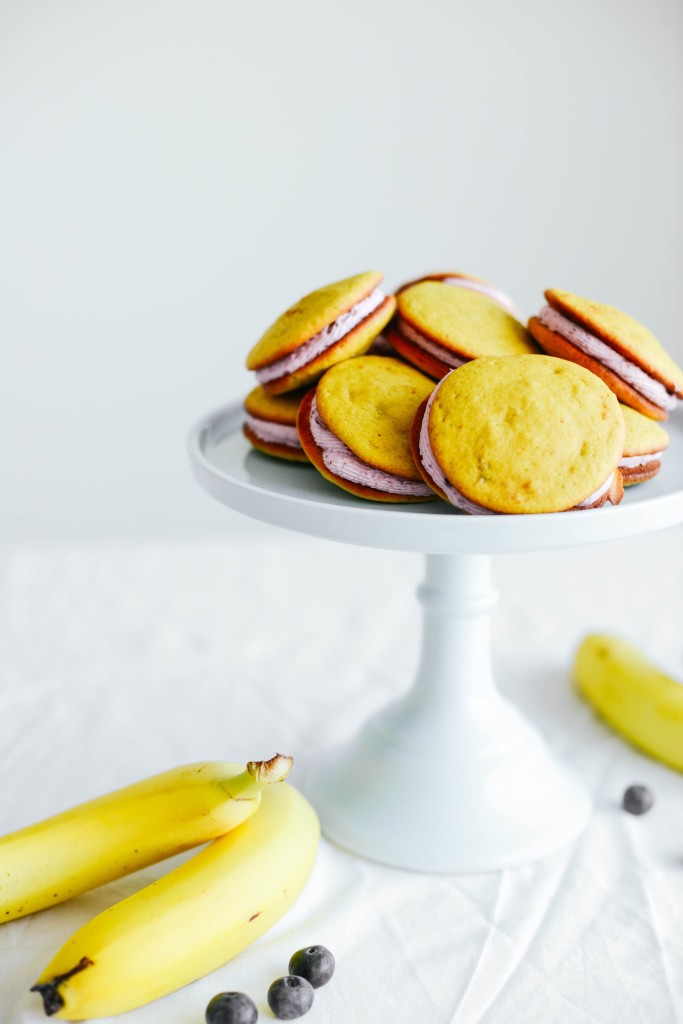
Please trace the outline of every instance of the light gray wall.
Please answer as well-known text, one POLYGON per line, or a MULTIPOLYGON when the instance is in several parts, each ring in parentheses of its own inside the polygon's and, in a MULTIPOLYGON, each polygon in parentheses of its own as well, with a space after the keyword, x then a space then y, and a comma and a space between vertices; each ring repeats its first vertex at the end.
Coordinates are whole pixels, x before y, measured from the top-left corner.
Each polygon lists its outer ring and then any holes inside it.
POLYGON ((538 309, 544 287, 560 286, 621 307, 647 323, 678 358, 683 359, 679 309, 683 266, 682 150, 683 6, 676 0, 619 0, 435 2, 232 0, 6 0, 0 8, 0 326, 1 536, 9 540, 184 533, 241 528, 192 484, 184 452, 184 435, 194 419, 248 389, 243 355, 272 319, 301 294, 338 277, 377 266, 391 285, 430 268, 454 267, 490 278, 513 296, 526 315, 538 309))

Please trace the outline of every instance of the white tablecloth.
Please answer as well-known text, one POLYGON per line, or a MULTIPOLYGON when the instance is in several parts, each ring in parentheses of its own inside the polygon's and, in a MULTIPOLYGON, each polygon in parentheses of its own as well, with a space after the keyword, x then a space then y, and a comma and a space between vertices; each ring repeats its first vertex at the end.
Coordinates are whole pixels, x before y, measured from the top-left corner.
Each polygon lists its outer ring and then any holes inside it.
MULTIPOLYGON (((354 857, 323 840, 313 875, 301 899, 276 927, 224 968, 156 1003, 116 1019, 127 1024, 200 1024, 208 999, 221 990, 250 992, 265 1020, 271 1018, 264 997, 271 980, 285 973, 290 953, 308 943, 324 943, 337 955, 334 981, 317 993, 309 1024, 479 1024, 639 1024, 672 1024, 683 1019, 683 777, 640 755, 600 724, 572 690, 568 670, 578 638, 589 629, 619 631, 680 677, 683 651, 683 531, 676 529, 626 542, 495 560, 493 573, 502 599, 494 615, 494 658, 500 689, 536 723, 557 755, 573 766, 596 796, 592 825, 573 847, 531 867, 471 876, 428 876, 388 868, 354 857), (632 782, 646 782, 656 793, 655 809, 641 819, 628 816, 618 806, 623 789, 632 782)), ((423 570, 420 557, 350 548, 255 527, 249 537, 200 543, 111 545, 11 550, 0 557, 0 829, 3 833, 115 787, 176 764, 203 759, 247 760, 282 751, 295 755, 294 783, 328 745, 354 732, 369 713, 408 686, 416 664, 420 624, 414 588, 423 570)), ((89 917, 167 869, 156 867, 0 929, 0 1021, 27 1024, 44 1019, 39 999, 27 989, 62 942, 89 917)))

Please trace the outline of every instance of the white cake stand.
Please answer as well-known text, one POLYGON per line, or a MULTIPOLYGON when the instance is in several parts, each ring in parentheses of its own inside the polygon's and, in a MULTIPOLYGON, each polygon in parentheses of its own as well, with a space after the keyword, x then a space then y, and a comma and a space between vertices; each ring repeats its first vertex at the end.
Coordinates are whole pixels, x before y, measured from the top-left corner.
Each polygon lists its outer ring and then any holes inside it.
POLYGON ((349 849, 385 864, 432 872, 466 872, 503 868, 535 860, 571 842, 582 831, 590 815, 590 799, 571 773, 553 759, 538 731, 498 693, 491 672, 488 617, 496 598, 490 579, 491 554, 593 543, 642 533, 683 522, 683 426, 678 419, 666 426, 673 440, 657 479, 629 490, 619 508, 530 516, 473 517, 460 514, 442 501, 419 505, 385 505, 361 500, 328 483, 312 467, 281 462, 254 451, 241 434, 242 406, 233 405, 203 419, 190 433, 189 450, 194 474, 200 485, 220 502, 252 518, 297 531, 355 545, 426 553, 426 575, 418 591, 424 618, 422 652, 416 679, 408 694, 373 716, 351 743, 329 754, 305 786, 329 838, 349 849))

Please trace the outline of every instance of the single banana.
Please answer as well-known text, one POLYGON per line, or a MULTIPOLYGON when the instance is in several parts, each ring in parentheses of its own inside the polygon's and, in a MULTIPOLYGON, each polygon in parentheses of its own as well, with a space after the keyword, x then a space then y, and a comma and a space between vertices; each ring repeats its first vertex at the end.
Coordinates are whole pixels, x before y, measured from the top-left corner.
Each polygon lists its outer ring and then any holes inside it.
POLYGON ((217 839, 173 871, 96 916, 73 935, 51 961, 31 990, 41 993, 45 1012, 70 1021, 120 1014, 155 1000, 222 966, 274 924, 285 913, 302 890, 313 865, 319 837, 319 824, 314 809, 296 789, 286 783, 264 790, 260 810, 240 827, 217 839))
POLYGON ((178 767, 75 807, 43 821, 0 838, 0 922, 6 922, 60 902, 163 859, 213 839, 242 823, 258 809, 265 785, 285 779, 293 760, 278 754, 269 761, 248 763, 247 768, 229 762, 207 762, 178 767))
POLYGON ((683 771, 683 686, 651 663, 633 646, 615 636, 595 634, 584 638, 575 655, 574 676, 578 690, 610 725, 635 745, 653 757, 676 769, 683 771))

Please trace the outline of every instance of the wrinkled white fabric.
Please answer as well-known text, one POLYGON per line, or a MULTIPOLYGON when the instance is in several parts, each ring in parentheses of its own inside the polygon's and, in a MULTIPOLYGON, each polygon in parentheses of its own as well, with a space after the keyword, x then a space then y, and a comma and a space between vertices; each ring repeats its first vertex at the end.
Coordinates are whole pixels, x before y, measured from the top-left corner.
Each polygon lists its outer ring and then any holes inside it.
MULTIPOLYGON (((680 626, 683 617, 683 531, 679 528, 610 544, 496 559, 493 572, 501 600, 493 616, 493 659, 501 691, 541 729, 555 755, 576 770, 596 798, 590 827, 574 846, 538 863, 513 870, 465 876, 432 876, 381 867, 322 842, 310 885, 286 917, 230 964, 162 1000, 101 1024, 185 1024, 202 1021, 207 1002, 217 992, 236 989, 253 995, 262 1020, 272 1020, 264 1000, 270 981, 285 973, 290 954, 308 943, 324 943, 337 955, 337 973, 316 995, 310 1024, 675 1024, 683 1018, 683 776, 637 753, 601 724, 571 690, 569 667, 577 641, 588 630, 620 631, 680 678, 683 673, 680 626), (654 809, 642 818, 627 817, 617 806, 623 789, 634 781, 648 784, 657 796, 654 809)), ((420 624, 414 589, 423 574, 419 556, 347 547, 254 525, 250 533, 222 542, 71 546, 17 550, 0 558, 0 833, 9 831, 91 796, 176 764, 207 758, 244 760, 284 751, 296 757, 291 781, 296 785, 329 745, 356 732, 367 716, 409 686, 417 661, 420 624)), ((46 1019, 30 986, 59 946, 89 917, 167 870, 161 864, 45 912, 0 927, 1 1024, 35 1024, 46 1019)))

